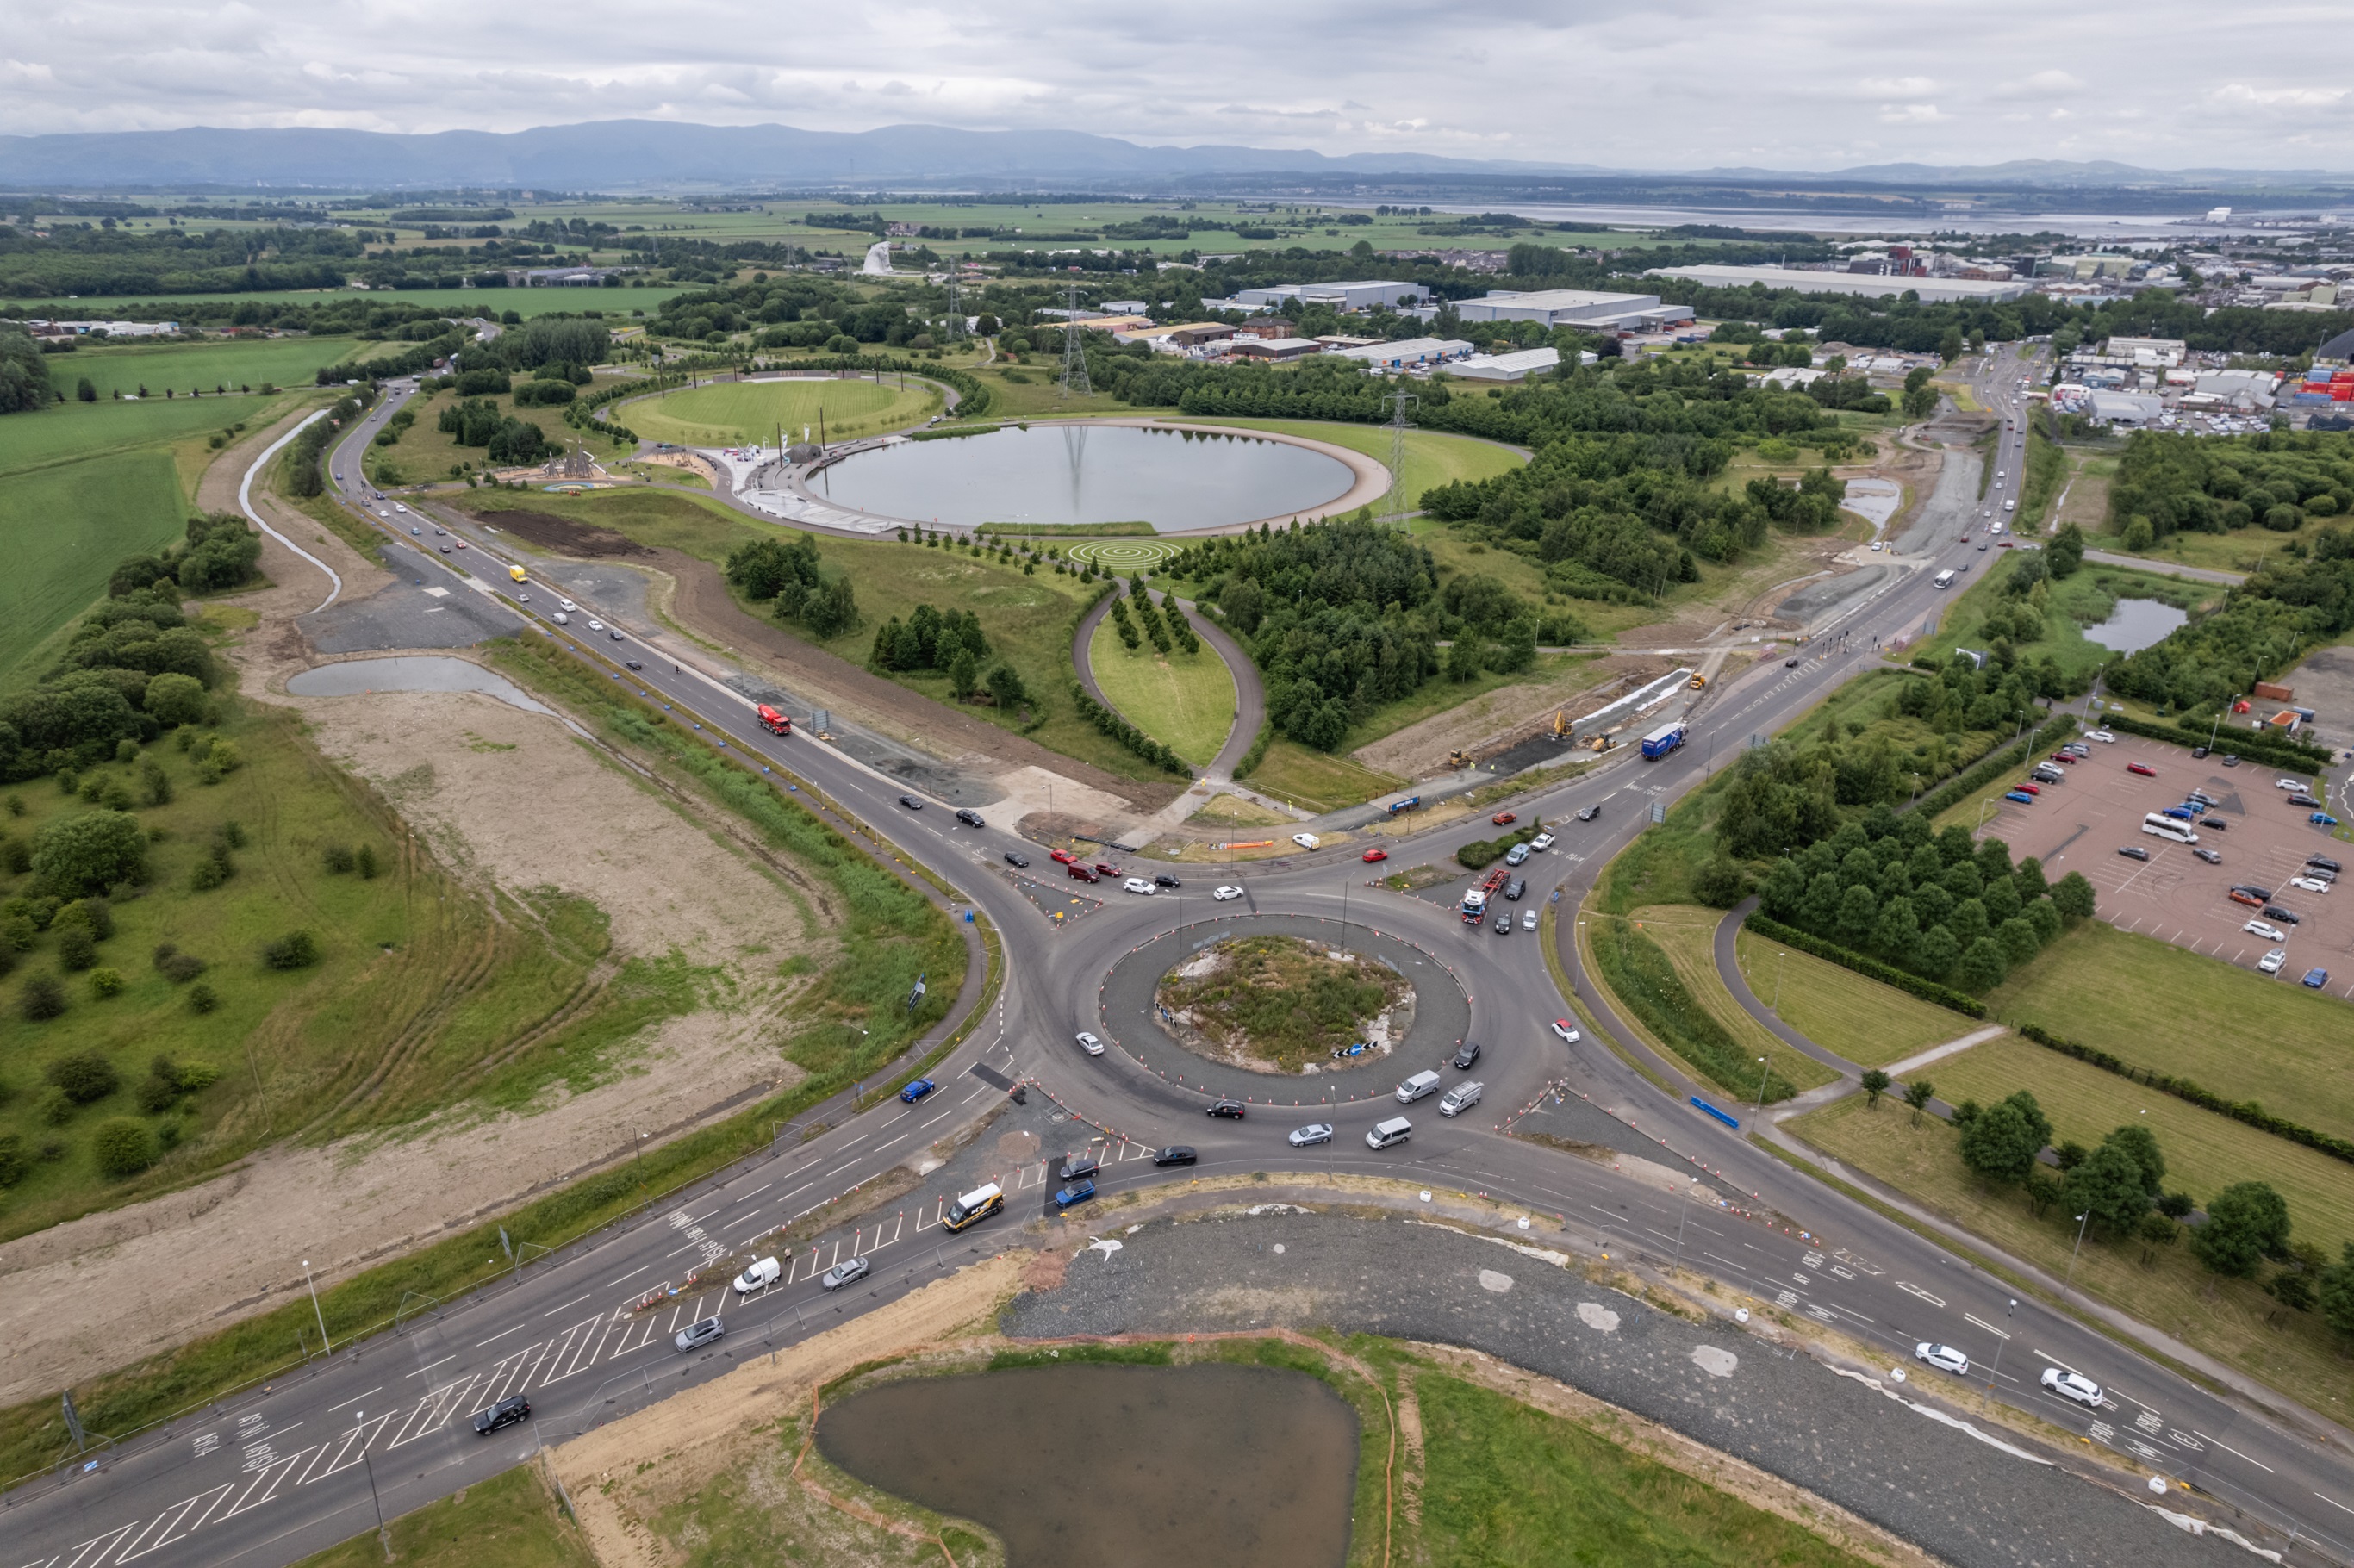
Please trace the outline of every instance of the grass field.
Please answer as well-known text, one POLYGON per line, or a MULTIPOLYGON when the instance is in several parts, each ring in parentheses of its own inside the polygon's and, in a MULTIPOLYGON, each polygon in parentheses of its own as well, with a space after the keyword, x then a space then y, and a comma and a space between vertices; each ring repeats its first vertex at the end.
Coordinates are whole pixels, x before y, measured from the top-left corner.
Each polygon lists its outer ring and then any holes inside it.
POLYGON ((153 448, 112 457, 89 459, 16 474, 0 482, 0 536, 8 542, 9 571, 0 575, 0 690, 39 674, 27 665, 27 658, 105 594, 109 575, 122 556, 156 548, 181 535, 185 521, 184 502, 170 453, 153 448))
MULTIPOLYGON (((991 661, 1012 663, 1043 707, 1044 722, 1027 733, 1041 745, 1128 778, 1166 778, 1081 720, 1067 695, 1071 621, 1097 588, 1043 567, 1034 574, 962 550, 910 544, 828 539, 818 545, 822 562, 852 577, 862 619, 856 629, 821 645, 852 663, 866 664, 876 629, 895 616, 907 620, 919 601, 975 613, 991 644, 991 661)), ((500 510, 528 509, 606 525, 650 546, 672 547, 717 564, 738 545, 775 535, 703 497, 670 491, 632 488, 571 496, 482 492, 468 499, 480 514, 492 517, 500 510)), ((938 672, 900 672, 890 677, 928 697, 947 700, 947 676, 938 672)), ((1020 729, 1021 715, 975 705, 961 710, 1008 728, 1020 729)), ((768 607, 747 603, 748 612, 766 617, 768 607)), ((799 637, 807 633, 795 622, 785 629, 799 637)))
MULTIPOLYGON (((368 474, 381 487, 449 480, 468 466, 479 471, 488 469, 486 448, 460 446, 454 434, 439 429, 441 412, 462 400, 455 391, 446 389, 409 399, 402 411, 415 411, 415 420, 391 446, 368 446, 366 460, 368 474)), ((584 440, 583 433, 564 422, 563 408, 534 406, 516 407, 511 394, 489 397, 501 414, 536 425, 549 440, 560 445, 584 440)), ((616 452, 602 438, 590 442, 592 451, 610 460, 616 452)), ((594 383, 591 391, 610 384, 610 377, 594 383)))
POLYGON ((2061 1036, 2110 1052, 2126 1062, 2190 1079, 2237 1100, 2255 1099, 2294 1120, 2338 1136, 2354 1138, 2354 1074, 2349 1071, 2347 1044, 2354 1031, 2354 1015, 2344 1001, 2095 921, 2084 921, 2021 969, 1987 999, 2005 1020, 2035 1023, 2061 1036))
POLYGON ((86 404, 69 401, 35 411, 0 417, 0 475, 110 451, 171 441, 217 431, 237 422, 259 423, 283 407, 282 399, 256 396, 86 404))
POLYGON ((1778 946, 1744 929, 1736 936, 1736 956, 1742 973, 1759 1000, 1774 1006, 1784 1022, 1819 1044, 1862 1066, 1883 1066, 1967 1033, 1978 1025, 1960 1013, 1925 1002, 1811 955, 1778 946))
POLYGON ((84 349, 49 361, 53 383, 71 394, 79 378, 90 379, 101 400, 110 400, 115 392, 133 396, 143 384, 150 397, 161 398, 167 388, 185 396, 193 388, 209 397, 222 385, 231 391, 247 385, 258 391, 266 383, 281 387, 312 387, 318 368, 340 362, 356 347, 370 346, 340 337, 287 338, 186 344, 132 344, 84 349))
POLYGON ((1657 906, 1635 910, 1629 917, 1635 927, 1662 949, 1686 990, 1728 1033, 1753 1065, 1759 1056, 1766 1057, 1773 1072, 1802 1090, 1831 1082, 1838 1074, 1789 1045, 1739 1007, 1715 970, 1712 940, 1723 912, 1701 906, 1657 906))
POLYGON ((826 440, 836 442, 915 425, 938 410, 943 401, 936 387, 911 382, 903 390, 895 380, 795 380, 719 383, 669 392, 616 408, 614 418, 648 439, 695 447, 775 444, 780 426, 788 446, 801 440, 805 425, 814 433, 822 412, 826 440))
MULTIPOLYGON (((1418 509, 1423 492, 1451 482, 1485 480, 1521 466, 1528 460, 1508 446, 1437 431, 1409 430, 1401 485, 1407 510, 1418 509)), ((1338 445, 1387 462, 1391 457, 1392 435, 1388 427, 1339 422, 1242 418, 1211 418, 1185 422, 1260 429, 1338 445)), ((1373 504, 1377 514, 1384 511, 1390 503, 1387 496, 1373 504)))
MULTIPOLYGON (((565 288, 426 290, 401 290, 382 294, 385 302, 413 305, 455 315, 482 315, 496 321, 504 311, 514 310, 525 319, 543 314, 599 311, 609 317, 651 312, 663 301, 684 291, 684 286, 658 285, 594 290, 565 288)), ((70 317, 116 313, 132 304, 218 304, 221 294, 143 293, 119 296, 83 296, 70 301, 23 302, 25 313, 38 316, 70 317)), ((355 290, 278 291, 254 296, 259 300, 305 306, 353 299, 355 290)))
MULTIPOLYGON (((201 784, 191 758, 168 741, 144 748, 173 786, 169 803, 135 809, 151 839, 151 881, 138 896, 114 904, 115 935, 99 944, 97 964, 121 976, 120 994, 98 997, 88 976, 59 970, 57 936, 40 934, 0 989, 0 1133, 15 1133, 28 1152, 54 1144, 6 1193, 0 1234, 13 1235, 184 1181, 276 1138, 400 1124, 468 1095, 516 1105, 553 1078, 595 1082, 600 1049, 654 1019, 697 1005, 693 976, 636 962, 602 999, 585 985, 607 949, 606 917, 591 903, 552 894, 533 908, 493 911, 405 842, 387 809, 313 750, 291 710, 236 707, 217 732, 237 747, 244 764, 217 785, 201 784), (109 1116, 138 1114, 133 1092, 158 1054, 220 1074, 184 1113, 152 1118, 151 1131, 170 1125, 182 1146, 147 1175, 124 1182, 101 1180, 90 1150, 90 1128, 109 1116), (116 1065, 121 1087, 53 1126, 42 1117, 42 1073, 53 1061, 94 1051, 116 1065), (201 1013, 150 958, 165 942, 204 961, 216 1008, 201 1013), (322 955, 314 967, 276 972, 260 963, 260 948, 298 927, 313 932, 322 955), (69 1004, 62 1018, 29 1022, 16 1004, 33 977, 60 979, 69 1004), (385 873, 373 880, 327 874, 320 855, 327 843, 371 847, 385 873), (232 821, 244 842, 227 849, 235 873, 213 889, 196 891, 190 879, 232 821), (561 1038, 509 1057, 507 1045, 568 1011, 575 1020, 561 1038)), ((25 812, 0 819, 0 831, 28 841, 45 823, 94 809, 44 778, 14 789, 25 812)), ((137 768, 113 766, 84 776, 83 788, 122 783, 135 800, 143 790, 137 768)), ((21 894, 25 877, 0 877, 0 894, 21 894)))
POLYGON ((1287 739, 1278 738, 1270 742, 1257 768, 1246 776, 1246 781, 1257 792, 1276 797, 1299 808, 1320 813, 1356 804, 1405 786, 1408 779, 1367 768, 1344 757, 1317 752, 1287 739))
MULTIPOLYGON (((389 1521, 392 1560, 411 1568, 475 1568, 493 1561, 506 1568, 597 1568, 597 1560, 578 1527, 567 1520, 536 1465, 520 1465, 389 1521)), ((296 1568, 381 1568, 385 1559, 374 1530, 302 1561, 296 1568)))
MULTIPOLYGON (((2354 1364, 2317 1315, 2285 1310, 2255 1282, 2209 1275, 2181 1243, 2158 1247, 2087 1239, 2071 1265, 2075 1229, 2054 1207, 2038 1219, 2017 1189, 1988 1189, 1960 1163, 1952 1128, 1931 1116, 1915 1124, 1905 1107, 1884 1101, 1875 1111, 1855 1095, 1784 1124, 1791 1133, 1932 1208, 2055 1278, 2072 1271, 2074 1287, 2211 1354, 2338 1421, 2354 1413, 2354 1364)), ((2166 1184, 2211 1196, 2210 1161, 2221 1160, 2224 1183, 2274 1170, 2232 1163, 2224 1128, 2257 1139, 2264 1136, 2021 1042, 1991 1043, 1930 1069, 1941 1098, 1975 1092, 1980 1075, 2009 1091, 2030 1086, 2063 1137, 2096 1139, 2124 1122, 2151 1121, 2170 1165, 2166 1184), (2221 1125, 2211 1134, 2184 1130, 2161 1118, 2168 1107, 2221 1125), (2043 1064, 2008 1076, 2009 1053, 2035 1053, 2043 1064), (2000 1043, 2009 1050, 1983 1058, 1994 1070, 1963 1065, 2000 1043)), ((2278 1181, 2292 1210, 2293 1241, 2328 1239, 2330 1216, 2310 1211, 2278 1181)), ((2340 1206, 2348 1188, 2343 1167, 2333 1163, 2340 1206)))
POLYGON ((1232 729, 1237 709, 1235 683, 1223 661, 1204 643, 1191 654, 1177 650, 1163 657, 1147 641, 1134 653, 1126 649, 1108 616, 1097 628, 1088 652, 1094 674, 1107 699, 1136 726, 1170 747, 1189 763, 1200 768, 1214 760, 1232 729))
MULTIPOLYGON (((2087 675, 2115 657, 2113 651, 2085 637, 2083 628, 2105 622, 2119 598, 2150 599, 2189 609, 2220 596, 2220 588, 2126 568, 2088 564, 2069 578, 2050 583, 2042 638, 2016 645, 2022 658, 2050 657, 2069 675, 2087 675)), ((1913 647, 1915 657, 1943 657, 1959 646, 1984 649, 1988 641, 1981 630, 1987 615, 2000 606, 2007 617, 2016 601, 1999 591, 2020 556, 1989 552, 1976 580, 1945 614, 1937 635, 1913 647)))

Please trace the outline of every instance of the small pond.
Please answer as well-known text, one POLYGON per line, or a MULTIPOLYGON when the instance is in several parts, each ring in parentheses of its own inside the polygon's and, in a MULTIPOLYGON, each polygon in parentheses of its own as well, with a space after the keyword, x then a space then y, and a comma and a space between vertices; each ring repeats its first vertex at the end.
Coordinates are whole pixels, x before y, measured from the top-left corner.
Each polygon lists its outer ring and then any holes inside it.
POLYGON ((1300 1372, 1245 1365, 1136 1366, 1080 1363, 889 1383, 849 1396, 820 1415, 816 1443, 827 1459, 865 1482, 923 1506, 987 1525, 1006 1542, 1010 1568, 1097 1563, 1217 1563, 1223 1568, 1336 1568, 1346 1560, 1360 1436, 1354 1408, 1323 1383, 1300 1372))
POLYGON ((302 695, 345 695, 378 692, 479 692, 529 712, 552 715, 552 711, 500 675, 469 661, 451 657, 407 655, 377 659, 351 660, 302 670, 288 678, 287 690, 302 695))
POLYGON ((2187 622, 2190 615, 2184 610, 2154 599, 2125 599, 2117 600, 2111 617, 2100 624, 2083 628, 2085 639, 2121 653, 2132 653, 2157 643, 2187 622))
POLYGON ((1145 521, 1158 530, 1217 527, 1302 512, 1339 498, 1355 483, 1354 470, 1332 457, 1295 444, 1248 435, 1116 426, 1042 424, 972 436, 895 443, 852 455, 822 470, 810 481, 811 490, 836 504, 882 515, 961 527, 986 524, 1080 524, 1145 521))

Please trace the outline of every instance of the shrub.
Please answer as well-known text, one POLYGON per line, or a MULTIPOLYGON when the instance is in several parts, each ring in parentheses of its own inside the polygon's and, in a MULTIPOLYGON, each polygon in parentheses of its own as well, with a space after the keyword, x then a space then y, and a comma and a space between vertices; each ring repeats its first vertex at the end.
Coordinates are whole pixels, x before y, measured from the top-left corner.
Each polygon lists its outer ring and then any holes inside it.
POLYGON ((197 723, 206 715, 207 694, 202 683, 188 674, 169 672, 154 675, 146 685, 143 705, 147 715, 165 728, 197 723))
POLYGON ((181 1093, 176 1078, 152 1072, 149 1076, 141 1081, 135 1092, 136 1104, 143 1112, 151 1115, 162 1114, 176 1104, 181 1093))
POLYGON ((94 939, 85 926, 67 926, 59 929, 58 938, 58 959, 61 969, 69 972, 78 972, 88 969, 95 962, 96 949, 94 939))
POLYGON ((121 973, 112 968, 101 967, 91 969, 90 976, 90 985, 93 995, 101 999, 109 998, 118 994, 123 990, 125 982, 121 973))
POLYGON ((323 849, 322 857, 324 869, 329 874, 349 874, 355 869, 355 858, 350 847, 343 844, 329 844, 323 849))
POLYGON ((119 1072, 107 1058, 93 1052, 80 1052, 62 1057, 49 1065, 44 1074, 48 1081, 69 1096, 77 1104, 88 1104, 105 1097, 120 1087, 119 1072))
POLYGON ((272 969, 289 970, 309 967, 318 962, 320 955, 318 942, 308 930, 296 930, 269 944, 261 950, 264 964, 272 969))
POLYGON ((63 988, 54 976, 36 975, 27 979, 19 996, 19 1012, 27 1022, 42 1022, 60 1016, 67 1011, 68 1002, 63 988))
POLYGON ((12 1186, 23 1179, 27 1164, 19 1134, 0 1134, 0 1188, 12 1186))
POLYGON ((196 862, 190 871, 188 884, 191 891, 199 893, 212 890, 223 885, 228 879, 229 870, 221 857, 208 856, 196 862))
POLYGON ((199 982, 192 987, 187 994, 187 1003, 192 1012, 201 1015, 216 1010, 219 1004, 218 997, 208 984, 199 982))
POLYGON ((363 843, 355 853, 355 870, 363 880, 372 880, 380 874, 381 869, 376 853, 371 845, 363 843))
POLYGON ((202 974, 207 967, 204 960, 193 955, 175 952, 158 957, 155 966, 172 984, 184 984, 202 974))
POLYGON ((154 1141, 144 1125, 129 1118, 112 1118, 100 1124, 92 1135, 92 1151, 101 1172, 109 1177, 119 1179, 140 1173, 155 1161, 154 1141))
POLYGON ((143 876, 146 837, 138 821, 122 810, 101 810, 55 820, 36 832, 31 867, 51 891, 65 898, 101 891, 118 882, 141 880, 143 876))
POLYGON ((114 935, 114 921, 111 905, 105 897, 92 897, 76 900, 60 907, 49 922, 53 930, 78 926, 88 930, 94 939, 106 940, 114 935))

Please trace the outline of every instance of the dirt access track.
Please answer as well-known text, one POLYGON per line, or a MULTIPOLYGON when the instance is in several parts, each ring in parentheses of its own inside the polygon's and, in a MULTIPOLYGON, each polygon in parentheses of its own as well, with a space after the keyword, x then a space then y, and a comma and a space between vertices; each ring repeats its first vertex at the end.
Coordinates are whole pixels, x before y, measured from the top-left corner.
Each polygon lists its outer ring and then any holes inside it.
POLYGON ((1140 814, 1153 813, 1175 800, 1184 787, 1175 782, 1127 779, 1043 747, 1027 738, 925 697, 809 643, 743 609, 714 564, 676 550, 645 546, 613 530, 536 512, 500 512, 476 514, 535 547, 578 558, 621 560, 670 579, 667 610, 684 628, 822 705, 871 720, 895 738, 949 758, 960 768, 981 777, 999 777, 1035 768, 1125 802, 1140 814))

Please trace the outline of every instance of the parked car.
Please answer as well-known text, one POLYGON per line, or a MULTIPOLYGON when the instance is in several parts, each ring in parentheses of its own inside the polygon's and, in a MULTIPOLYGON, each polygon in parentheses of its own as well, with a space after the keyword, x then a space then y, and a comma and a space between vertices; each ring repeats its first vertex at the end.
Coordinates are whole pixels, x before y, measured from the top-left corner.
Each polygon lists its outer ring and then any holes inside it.
POLYGON ((1333 1125, 1325 1123, 1311 1123, 1293 1130, 1288 1136, 1288 1144, 1295 1149, 1331 1142, 1334 1132, 1333 1125))
POLYGON ((2259 961, 2257 966, 2260 971, 2266 974, 2276 974, 2283 967, 2286 959, 2285 948, 2275 948, 2267 952, 2259 961))
POLYGON ((2288 778, 2277 779, 2274 785, 2275 789, 2299 793, 2308 792, 2309 787, 2305 781, 2288 778))
POLYGON ((2265 917, 2289 926, 2301 925, 2301 916, 2286 908, 2277 905, 2266 905, 2262 911, 2265 917))
POLYGON ((2223 863, 2220 852, 2201 846, 2192 849, 2193 855, 2206 863, 2219 865, 2223 863))
POLYGON ((2307 970, 2302 979, 2301 983, 2307 988, 2319 989, 2326 987, 2329 978, 2327 969, 2317 968, 2307 970))
POLYGON ((2144 862, 2149 861, 2150 857, 2147 849, 2137 844, 2120 847, 2117 853, 2122 856, 2144 862))
POLYGON ((717 1341, 725 1333, 724 1322, 716 1316, 697 1320, 679 1330, 674 1337, 674 1346, 678 1351, 686 1351, 717 1341))
POLYGON ((1221 1098, 1206 1107, 1205 1114, 1213 1118, 1227 1119, 1246 1119, 1246 1108, 1241 1102, 1230 1099, 1221 1098))
POLYGON ((531 1414, 531 1406, 527 1399, 520 1395, 510 1395, 475 1414, 472 1425, 478 1435, 488 1436, 508 1425, 529 1417, 531 1414))
POLYGON ((2288 797, 2287 803, 2294 808, 2318 810, 2322 804, 2320 800, 2308 793, 2300 790, 2288 797))
POLYGON ((782 1268, 779 1258, 772 1256, 755 1260, 732 1284, 737 1294, 748 1296, 760 1291, 776 1283, 781 1276, 782 1268))
POLYGON ((1377 863, 1384 861, 1388 858, 1388 851, 1379 848, 1366 850, 1362 858, 1366 863, 1377 863))
POLYGON ((1076 1042, 1084 1053, 1091 1056, 1101 1056, 1104 1053, 1105 1048, 1102 1040, 1091 1032, 1081 1031, 1075 1035, 1076 1042))
POLYGON ((2088 732, 2085 738, 2105 744, 2114 744, 2117 737, 2112 733, 2104 729, 2088 732))
POLYGON ((2342 874, 2343 868, 2339 863, 2330 857, 2320 855, 2308 856, 2305 863, 2308 867, 2326 871, 2334 874, 2342 874))
POLYGON ((2248 890, 2235 888, 2231 890, 2227 895, 2231 900, 2251 907, 2261 908, 2265 901, 2248 890))
POLYGON ((2207 809, 2211 809, 2221 804, 2220 800, 2201 790, 2194 789, 2186 794, 2186 803, 2192 803, 2207 809))
POLYGON ((1164 1147, 1157 1150, 1153 1156, 1153 1162, 1157 1167, 1189 1166, 1196 1163, 1197 1157, 1195 1150, 1192 1146, 1174 1145, 1164 1147))
POLYGON ((2127 763, 2127 772, 2147 777, 2157 777, 2156 769, 2148 765, 2137 761, 2127 763))
POLYGON ((904 1103, 912 1105, 936 1091, 938 1086, 934 1081, 928 1078, 917 1078, 906 1086, 900 1092, 898 1097, 904 1103))
POLYGON ((1476 1064, 1482 1053, 1482 1046, 1477 1042, 1466 1041, 1458 1049, 1452 1058, 1452 1065, 1459 1070, 1467 1070, 1476 1064))
POLYGON ((2065 765, 2073 765, 2078 759, 2075 756, 2063 750, 2060 750, 2050 754, 2050 760, 2065 765))
POLYGON ((2316 810, 2309 814, 2308 821, 2310 824, 2328 829, 2333 829, 2340 824, 2338 819, 2325 811, 2316 810))
POLYGON ((1933 1342, 1923 1342, 1916 1345, 1915 1359, 1958 1376, 1967 1376, 1969 1363, 1967 1355, 1952 1346, 1933 1342))
POLYGON ((2289 878, 2289 885, 2308 892, 2327 895, 2332 884, 2323 879, 2303 874, 2289 878))
POLYGON ((2007 792, 2003 799, 2015 803, 2034 804, 2036 797, 2020 789, 2015 789, 2007 792))
POLYGON ((1598 815, 1600 804, 1596 803, 1582 809, 1575 814, 1575 820, 1582 822, 1594 821, 1598 815))
POLYGON ((2226 768, 2235 768, 2240 765, 2241 759, 2236 754, 2225 754, 2221 758, 2221 765, 2226 768))
POLYGON ((1238 886, 1229 885, 1220 886, 1214 891, 1213 896, 1214 901, 1228 901, 1244 896, 1244 890, 1238 886))
POLYGON ((864 1256, 846 1260, 825 1271, 820 1277, 821 1287, 827 1291, 837 1290, 864 1277, 871 1272, 871 1262, 864 1256))
POLYGON ((1556 1019, 1550 1026, 1553 1033, 1566 1043, 1574 1044, 1579 1043, 1582 1038, 1582 1033, 1568 1021, 1564 1019, 1556 1019))
POLYGON ((1529 846, 1532 852, 1542 853, 1550 849, 1555 841, 1553 834, 1548 832, 1539 833, 1530 842, 1529 846))
POLYGON ((2037 783, 2030 781, 2023 781, 2015 786, 2016 790, 2032 797, 2040 797, 2041 788, 2037 783))
POLYGON ((2253 919, 2244 923, 2243 928, 2243 933, 2255 935, 2267 941, 2279 942, 2287 939, 2286 932, 2262 920, 2253 919))
POLYGON ((1055 1202, 1058 1210, 1065 1210, 1096 1197, 1097 1188, 1094 1181, 1081 1181, 1060 1188, 1055 1194, 1055 1202))
POLYGON ((2102 1390, 2097 1383, 2077 1372, 2056 1367, 2046 1367, 2039 1380, 2044 1389, 2083 1405, 2098 1409, 2104 1403, 2102 1390))

